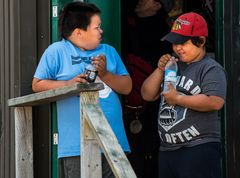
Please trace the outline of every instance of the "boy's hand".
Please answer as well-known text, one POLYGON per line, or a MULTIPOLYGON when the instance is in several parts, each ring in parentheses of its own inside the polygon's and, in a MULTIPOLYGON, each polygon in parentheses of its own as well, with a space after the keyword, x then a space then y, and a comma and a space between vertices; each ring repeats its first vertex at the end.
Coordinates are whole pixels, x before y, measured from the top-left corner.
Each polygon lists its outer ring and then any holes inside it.
POLYGON ((72 85, 76 83, 87 83, 86 79, 84 78, 86 78, 86 74, 80 74, 70 80, 67 81, 67 85, 72 85))
POLYGON ((170 59, 172 59, 178 61, 178 58, 175 57, 170 55, 171 54, 166 54, 162 56, 161 57, 158 62, 158 68, 163 71, 165 70, 166 65, 170 59))
POLYGON ((97 69, 98 71, 98 75, 100 78, 104 76, 107 72, 106 67, 106 59, 105 55, 101 54, 102 55, 99 55, 95 57, 92 58, 93 64, 97 69))
POLYGON ((177 91, 172 84, 168 84, 168 89, 170 90, 163 92, 162 91, 162 96, 163 94, 164 98, 169 105, 173 106, 177 104, 177 101, 180 95, 179 95, 177 91))
POLYGON ((166 54, 162 56, 161 57, 158 62, 158 68, 163 71, 165 70, 165 67, 168 61, 170 60, 171 56, 170 54, 166 54))

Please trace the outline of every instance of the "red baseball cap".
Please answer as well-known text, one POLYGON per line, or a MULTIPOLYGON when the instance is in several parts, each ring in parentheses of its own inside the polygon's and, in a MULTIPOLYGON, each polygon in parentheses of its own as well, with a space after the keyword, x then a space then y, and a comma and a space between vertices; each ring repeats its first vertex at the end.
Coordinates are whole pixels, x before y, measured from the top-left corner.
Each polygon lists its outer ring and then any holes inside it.
POLYGON ((194 12, 189 12, 191 13, 187 13, 183 14, 176 19, 171 29, 171 30, 172 31, 162 38, 162 40, 166 40, 172 43, 177 44, 181 44, 189 40, 190 38, 195 37, 203 36, 207 37, 208 35, 208 29, 207 24, 204 18, 200 15, 194 12))

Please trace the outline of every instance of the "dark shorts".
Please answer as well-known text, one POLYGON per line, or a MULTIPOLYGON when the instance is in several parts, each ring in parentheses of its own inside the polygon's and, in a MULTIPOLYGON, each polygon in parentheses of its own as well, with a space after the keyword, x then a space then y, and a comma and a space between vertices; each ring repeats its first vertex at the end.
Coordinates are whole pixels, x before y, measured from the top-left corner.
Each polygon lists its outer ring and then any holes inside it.
POLYGON ((220 143, 213 143, 207 143, 192 147, 186 147, 173 151, 159 151, 159 178, 221 178, 221 147, 220 143))
MULTIPOLYGON (((70 157, 62 158, 60 159, 62 166, 63 178, 80 178, 80 156, 76 156, 74 157, 70 157)), ((102 177, 105 178, 115 178, 115 177, 105 157, 106 156, 102 156, 102 177)))

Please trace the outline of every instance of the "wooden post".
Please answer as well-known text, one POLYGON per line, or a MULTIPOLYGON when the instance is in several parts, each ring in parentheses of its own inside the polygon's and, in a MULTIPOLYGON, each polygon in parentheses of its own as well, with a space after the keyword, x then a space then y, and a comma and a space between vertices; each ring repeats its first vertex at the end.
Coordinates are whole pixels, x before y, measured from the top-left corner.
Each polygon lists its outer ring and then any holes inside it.
POLYGON ((15 143, 16 145, 15 150, 16 156, 15 160, 16 160, 15 164, 16 168, 16 178, 33 178, 33 145, 32 124, 32 107, 17 107, 14 109, 15 119, 15 143))
POLYGON ((90 128, 86 120, 86 116, 83 111, 83 106, 87 104, 97 104, 98 102, 98 92, 84 92, 80 93, 80 109, 81 113, 80 118, 80 122, 81 142, 80 140, 81 150, 81 178, 101 178, 102 176, 101 155, 100 148, 95 135, 90 128))

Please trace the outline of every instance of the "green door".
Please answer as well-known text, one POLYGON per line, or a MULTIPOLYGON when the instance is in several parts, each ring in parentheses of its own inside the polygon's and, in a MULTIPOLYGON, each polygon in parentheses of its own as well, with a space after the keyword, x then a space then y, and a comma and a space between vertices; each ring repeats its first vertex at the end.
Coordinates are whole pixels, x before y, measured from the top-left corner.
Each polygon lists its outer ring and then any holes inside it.
POLYGON ((92 3, 99 7, 101 10, 101 14, 102 24, 101 26, 103 30, 103 39, 102 43, 107 43, 115 47, 118 52, 120 53, 121 51, 121 0, 86 0, 86 2, 92 3))
MULTIPOLYGON (((51 152, 52 159, 51 168, 51 172, 52 178, 58 178, 59 176, 59 165, 57 155, 58 138, 57 121, 57 112, 56 103, 52 103, 51 106, 52 113, 51 118, 52 116, 51 129, 52 127, 51 140, 52 145, 51 152)), ((59 13, 62 8, 66 3, 71 2, 71 0, 52 0, 51 3, 51 27, 50 25, 51 31, 51 43, 55 42, 55 41, 59 40, 58 25, 58 17, 59 13)))

